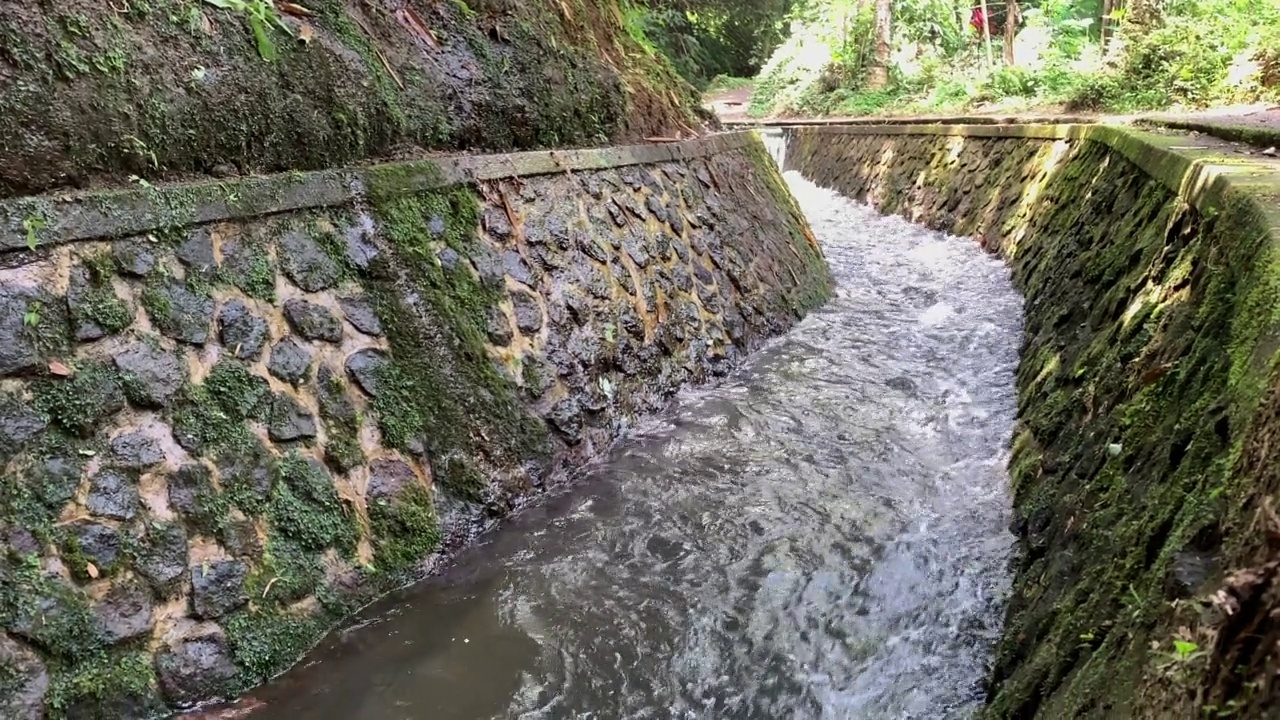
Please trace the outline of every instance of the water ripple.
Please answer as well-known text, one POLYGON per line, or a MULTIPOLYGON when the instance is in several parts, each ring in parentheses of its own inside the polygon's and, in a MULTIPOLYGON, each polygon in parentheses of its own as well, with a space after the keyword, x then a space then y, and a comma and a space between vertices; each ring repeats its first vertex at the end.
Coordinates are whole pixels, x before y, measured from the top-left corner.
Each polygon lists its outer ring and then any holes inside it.
POLYGON ((1006 449, 1015 413, 1014 379, 1022 308, 1005 269, 969 242, 910 226, 790 176, 788 180, 822 243, 838 283, 837 297, 719 387, 686 392, 670 412, 645 424, 583 486, 523 514, 446 576, 401 599, 398 613, 329 644, 311 666, 292 673, 263 694, 270 706, 255 718, 675 718, 952 718, 971 713, 998 628, 1008 555, 1006 449))

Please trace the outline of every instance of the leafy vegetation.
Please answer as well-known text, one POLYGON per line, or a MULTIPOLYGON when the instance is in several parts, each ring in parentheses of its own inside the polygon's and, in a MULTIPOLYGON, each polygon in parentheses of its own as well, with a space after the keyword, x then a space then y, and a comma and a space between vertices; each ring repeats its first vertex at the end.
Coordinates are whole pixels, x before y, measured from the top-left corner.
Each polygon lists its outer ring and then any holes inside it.
MULTIPOLYGON (((779 14, 776 3, 752 2, 742 16, 763 25, 759 31, 779 43, 758 73, 750 112, 757 116, 943 112, 1045 108, 1079 110, 1138 111, 1280 100, 1280 0, 958 0, 797 0, 779 14), (775 33, 785 21, 790 32, 775 33)), ((680 50, 658 42, 684 73, 680 50)), ((719 66, 703 63, 704 73, 719 66)))

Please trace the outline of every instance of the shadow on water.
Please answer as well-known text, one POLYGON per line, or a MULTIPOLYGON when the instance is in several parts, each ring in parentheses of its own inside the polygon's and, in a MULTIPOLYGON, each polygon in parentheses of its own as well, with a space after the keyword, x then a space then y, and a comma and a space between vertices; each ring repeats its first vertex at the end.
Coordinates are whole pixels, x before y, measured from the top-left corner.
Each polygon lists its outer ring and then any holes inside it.
POLYGON ((1015 413, 1014 378, 1022 308, 1003 267, 972 244, 886 218, 793 176, 787 178, 825 248, 839 286, 838 297, 719 386, 685 393, 668 413, 645 424, 581 485, 522 514, 460 560, 448 574, 380 606, 363 626, 330 639, 304 664, 256 695, 267 704, 253 720, 317 719, 374 720, 493 718, 947 718, 971 713, 1000 622, 1008 556, 1006 449, 1015 413))

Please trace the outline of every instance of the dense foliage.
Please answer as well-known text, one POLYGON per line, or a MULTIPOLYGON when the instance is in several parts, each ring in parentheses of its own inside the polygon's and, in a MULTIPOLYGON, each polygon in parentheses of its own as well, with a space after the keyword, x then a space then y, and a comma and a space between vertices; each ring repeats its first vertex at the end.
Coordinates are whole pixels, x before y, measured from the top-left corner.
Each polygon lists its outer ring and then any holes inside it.
POLYGON ((630 34, 652 51, 664 53, 678 72, 697 87, 705 88, 718 78, 748 77, 756 74, 782 39, 786 27, 785 22, 794 0, 634 0, 624 3, 624 13, 630 34))
MULTIPOLYGON (((795 0, 788 9, 749 2, 735 13, 744 22, 769 22, 769 34, 782 24, 779 44, 757 75, 752 114, 861 114, 881 111, 924 112, 981 108, 1010 110, 1045 106, 1126 111, 1277 100, 1280 96, 1280 0, 987 0, 795 0), (875 54, 876 4, 889 5, 891 17, 887 86, 873 89, 868 83, 879 63, 875 54), (974 20, 985 8, 989 21, 989 35, 974 20), (1009 15, 1018 20, 1005 45, 1004 29, 1009 15)), ((751 63, 705 63, 701 67, 738 74, 751 63)))

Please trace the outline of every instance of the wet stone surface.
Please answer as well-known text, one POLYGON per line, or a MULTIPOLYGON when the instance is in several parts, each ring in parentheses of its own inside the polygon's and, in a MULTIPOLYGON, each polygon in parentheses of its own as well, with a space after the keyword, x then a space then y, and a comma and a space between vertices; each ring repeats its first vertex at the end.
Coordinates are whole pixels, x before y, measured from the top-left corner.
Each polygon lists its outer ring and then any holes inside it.
POLYGON ((175 645, 167 648, 157 655, 155 665, 158 678, 165 697, 175 704, 187 704, 223 695, 230 689, 237 673, 230 649, 224 637, 217 632, 182 640, 175 645))
POLYGON ((92 478, 86 505, 90 512, 96 515, 117 520, 130 520, 136 515, 139 505, 139 498, 136 478, 124 470, 105 469, 100 471, 92 478))
POLYGON ((286 382, 297 384, 306 378, 312 362, 312 353, 294 338, 287 338, 271 348, 268 364, 268 370, 274 376, 286 382))
POLYGON ((244 563, 234 560, 207 563, 189 568, 192 588, 192 606, 196 616, 205 619, 216 619, 240 607, 249 601, 244 587, 248 572, 244 563))
POLYGON ((287 233, 279 240, 277 250, 281 269, 298 287, 308 292, 315 292, 333 287, 337 282, 340 273, 337 265, 310 236, 300 230, 294 230, 287 233))
POLYGON ((304 300, 293 298, 284 302, 285 317, 292 329, 304 339, 338 343, 342 338, 342 325, 336 316, 327 308, 321 305, 304 300))
POLYGON ((133 401, 151 407, 165 407, 176 394, 187 378, 186 366, 177 355, 146 341, 136 341, 113 355, 116 368, 126 377, 126 388, 133 401))
POLYGON ((256 360, 269 338, 269 329, 265 320, 252 312, 245 303, 239 300, 233 300, 222 308, 218 316, 221 343, 234 354, 236 358, 243 360, 256 360))
POLYGON ((169 279, 147 289, 144 293, 144 303, 155 326, 164 335, 184 343, 202 345, 208 341, 214 310, 214 301, 208 296, 192 289, 182 281, 169 279))

